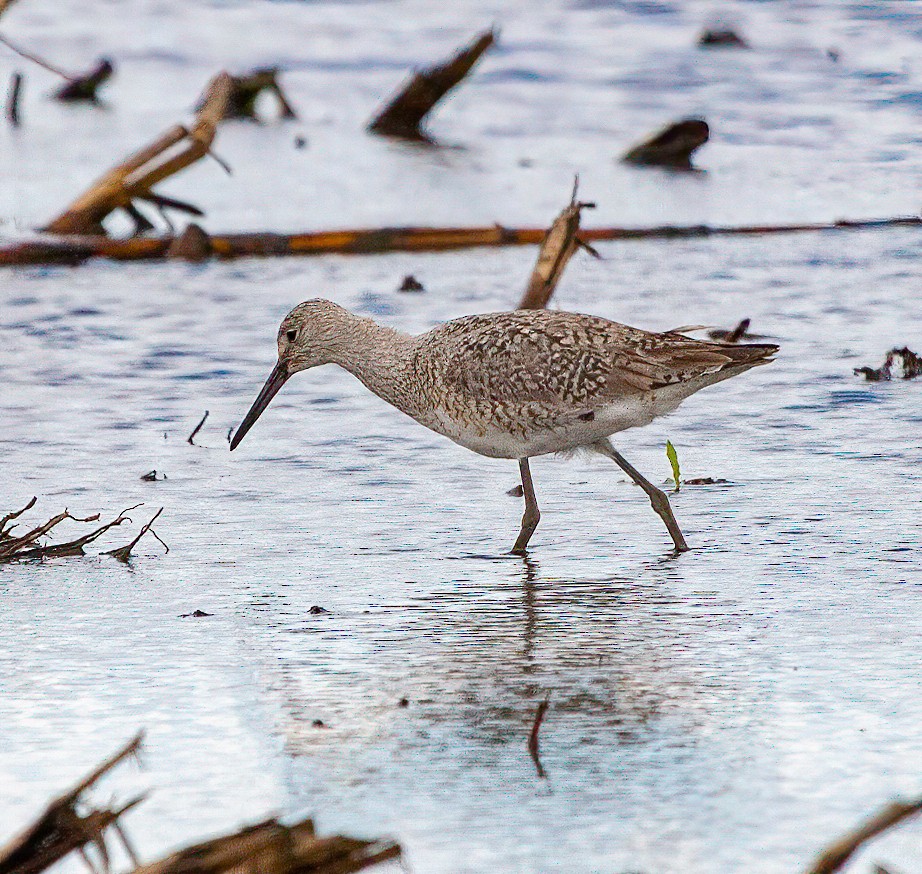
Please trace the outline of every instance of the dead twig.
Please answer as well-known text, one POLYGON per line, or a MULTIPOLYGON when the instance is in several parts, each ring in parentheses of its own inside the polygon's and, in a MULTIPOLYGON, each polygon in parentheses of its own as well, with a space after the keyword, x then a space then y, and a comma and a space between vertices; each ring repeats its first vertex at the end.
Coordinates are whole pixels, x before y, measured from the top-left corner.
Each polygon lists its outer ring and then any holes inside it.
POLYGON ((808 870, 808 874, 832 874, 840 869, 857 850, 873 838, 922 810, 922 798, 909 802, 894 801, 887 805, 849 833, 825 849, 808 870))
POLYGON ((151 527, 156 519, 160 516, 164 509, 162 506, 150 520, 143 526, 138 534, 130 543, 125 546, 108 551, 105 554, 114 556, 118 560, 127 564, 131 556, 131 551, 148 531, 164 546, 166 553, 169 553, 169 548, 156 533, 151 527))
POLYGON ((542 722, 549 705, 549 698, 545 698, 538 706, 529 735, 527 747, 530 755, 535 765, 538 777, 542 779, 546 779, 547 775, 540 760, 539 739, 539 733, 542 722))
MULTIPOLYGON (((46 70, 66 80, 70 81, 72 77, 64 71, 42 58, 22 48, 13 42, 6 36, 0 35, 0 44, 4 45, 16 54, 32 62, 46 70)), ((0 5, 0 14, 2 14, 4 7, 0 5)))
POLYGON ((209 411, 206 410, 202 418, 199 422, 195 427, 187 439, 187 441, 190 445, 194 445, 194 438, 202 428, 209 415, 209 411))
POLYGON ((159 208, 168 207, 201 216, 200 209, 174 198, 166 198, 151 191, 154 185, 190 166, 208 153, 215 136, 218 123, 224 116, 231 87, 231 79, 227 73, 221 73, 210 82, 201 108, 191 129, 177 125, 111 170, 101 178, 43 230, 57 234, 107 234, 102 222, 113 210, 122 209, 134 218, 139 232, 151 224, 140 213, 133 201, 139 200, 152 203, 159 208), (185 141, 185 147, 176 152, 174 148, 185 141))
MULTIPOLYGON (((124 759, 138 754, 144 735, 139 734, 127 744, 93 771, 66 793, 52 801, 34 823, 0 849, 0 874, 38 874, 75 850, 82 851, 90 842, 97 847, 105 874, 109 871, 109 856, 105 842, 105 830, 115 825, 121 816, 144 799, 142 794, 117 809, 90 809, 84 813, 77 811, 86 807, 83 794, 124 759)), ((116 833, 122 838, 123 832, 119 828, 116 833)), ((126 849, 132 852, 126 842, 126 849)))
POLYGON ((578 176, 575 181, 570 203, 561 212, 554 221, 542 241, 537 260, 526 289, 518 305, 518 309, 541 309, 546 307, 553 293, 567 263, 578 248, 584 248, 596 257, 600 257, 596 251, 576 235, 579 229, 582 209, 595 207, 594 203, 580 202, 576 200, 578 185, 578 176))
POLYGON ((437 103, 467 75, 486 50, 496 41, 497 33, 492 29, 479 34, 474 41, 446 63, 415 73, 411 79, 371 122, 368 127, 373 133, 425 142, 433 141, 421 128, 422 121, 437 103))
POLYGON ((6 114, 10 124, 14 127, 19 127, 21 121, 19 109, 22 87, 24 77, 22 73, 17 71, 13 73, 10 82, 6 104, 6 114))

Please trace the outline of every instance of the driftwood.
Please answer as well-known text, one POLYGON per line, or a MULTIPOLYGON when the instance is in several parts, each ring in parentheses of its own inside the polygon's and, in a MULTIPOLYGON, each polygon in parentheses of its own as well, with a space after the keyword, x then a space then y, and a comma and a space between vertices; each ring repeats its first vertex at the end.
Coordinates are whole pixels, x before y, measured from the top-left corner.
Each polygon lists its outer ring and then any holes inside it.
POLYGON ((431 138, 420 128, 423 119, 437 103, 467 75, 485 51, 495 42, 496 34, 492 29, 482 33, 467 47, 446 63, 415 73, 411 79, 377 116, 369 123, 368 130, 379 134, 431 143, 431 138))
POLYGON ((110 59, 102 58, 92 70, 85 74, 73 77, 56 91, 54 95, 55 99, 64 102, 85 102, 98 103, 98 89, 111 78, 115 70, 114 64, 110 59))
MULTIPOLYGON (((540 244, 547 232, 545 228, 510 228, 494 226, 457 228, 407 227, 309 232, 296 234, 252 233, 214 235, 209 238, 214 255, 219 258, 310 256, 329 254, 374 254, 396 251, 441 251, 471 248, 540 244)), ((91 258, 100 257, 118 261, 154 261, 166 259, 176 236, 115 239, 97 234, 58 240, 49 238, 25 241, 0 248, 0 266, 33 265, 78 265, 91 258)), ((758 235, 872 229, 907 226, 922 227, 922 218, 912 216, 877 219, 847 220, 825 223, 773 225, 721 226, 698 225, 639 228, 612 227, 581 229, 580 238, 585 242, 642 239, 680 239, 717 236, 758 235)))
POLYGON ((123 760, 138 753, 143 738, 139 734, 66 793, 53 800, 34 823, 0 849, 0 874, 36 874, 46 869, 73 851, 81 852, 91 869, 85 849, 88 844, 95 845, 104 872, 109 872, 109 854, 105 840, 105 832, 110 828, 117 834, 136 866, 137 860, 134 851, 118 822, 119 818, 144 799, 142 795, 117 808, 86 808, 84 793, 123 760))
POLYGON ((854 368, 854 374, 859 375, 864 375, 867 381, 889 381, 892 377, 892 368, 897 358, 901 359, 902 379, 912 379, 922 374, 922 358, 907 347, 893 348, 887 354, 884 362, 881 367, 876 369, 866 366, 854 368))
POLYGON ((692 118, 673 123, 649 139, 627 151, 622 158, 624 162, 640 166, 655 166, 678 170, 693 170, 692 153, 709 140, 709 127, 703 119, 692 118))
POLYGON ((6 115, 10 123, 14 127, 18 127, 21 121, 20 117, 19 106, 24 78, 22 72, 13 72, 10 82, 6 104, 6 115))
POLYGON ((396 843, 368 841, 341 836, 317 838, 311 819, 288 827, 273 819, 246 828, 236 833, 188 847, 157 862, 137 868, 132 874, 246 874, 253 871, 262 874, 347 874, 400 856, 402 850, 396 843))
MULTIPOLYGON (((75 517, 65 510, 21 535, 14 535, 12 530, 18 526, 14 521, 36 504, 34 496, 22 509, 10 513, 0 519, 0 564, 26 560, 85 555, 84 547, 97 539, 110 529, 131 521, 127 514, 141 505, 126 509, 113 520, 98 527, 83 536, 64 542, 42 545, 38 542, 46 537, 56 526, 66 520, 86 523, 99 521, 99 513, 85 518, 75 517)), ((141 534, 127 547, 109 553, 121 558, 121 551, 131 549, 150 528, 153 519, 142 530, 141 534)), ((162 543, 155 533, 150 532, 162 543)))
POLYGON ((154 193, 153 186, 194 163, 209 152, 219 122, 223 118, 231 88, 231 80, 228 74, 220 73, 209 84, 201 109, 191 130, 181 125, 176 126, 108 172, 44 229, 51 233, 66 235, 77 234, 105 235, 104 219, 112 212, 121 208, 135 220, 137 233, 153 227, 134 204, 136 200, 152 203, 159 209, 170 208, 201 216, 201 211, 192 205, 154 193), (177 152, 170 152, 174 147, 187 140, 186 147, 177 152))
POLYGON ((922 810, 922 798, 911 802, 894 801, 887 805, 860 825, 854 830, 825 849, 808 870, 808 874, 832 874, 840 869, 857 850, 870 840, 883 832, 922 810))
POLYGON ((240 76, 231 76, 232 86, 224 118, 235 119, 241 118, 257 120, 256 109, 256 101, 263 90, 273 94, 278 103, 281 117, 287 119, 296 119, 297 115, 278 82, 279 69, 277 67, 257 68, 250 73, 240 76))
POLYGON ((541 309, 546 307, 568 262, 577 249, 583 247, 597 258, 599 253, 577 236, 580 224, 581 212, 584 208, 594 208, 595 204, 576 201, 578 179, 574 186, 570 202, 556 218, 542 241, 537 260, 525 292, 518 305, 518 309, 541 309))

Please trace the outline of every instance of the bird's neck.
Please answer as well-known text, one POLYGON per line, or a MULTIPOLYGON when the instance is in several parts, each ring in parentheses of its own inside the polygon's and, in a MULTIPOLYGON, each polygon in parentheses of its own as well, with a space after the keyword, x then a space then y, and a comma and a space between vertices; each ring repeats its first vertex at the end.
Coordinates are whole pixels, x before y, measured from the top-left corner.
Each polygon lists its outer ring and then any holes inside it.
POLYGON ((347 370, 357 378, 372 392, 407 413, 406 397, 409 379, 410 355, 415 338, 365 318, 353 317, 339 347, 333 351, 332 362, 347 370))

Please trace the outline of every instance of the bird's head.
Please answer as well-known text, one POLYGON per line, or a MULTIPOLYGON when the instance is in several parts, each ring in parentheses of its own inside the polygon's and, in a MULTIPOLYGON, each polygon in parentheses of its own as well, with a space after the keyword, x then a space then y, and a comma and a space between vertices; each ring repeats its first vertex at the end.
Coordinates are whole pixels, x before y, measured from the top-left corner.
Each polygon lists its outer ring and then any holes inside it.
POLYGON ((290 376, 297 372, 334 362, 336 350, 340 347, 345 327, 352 315, 335 303, 321 299, 313 299, 299 304, 285 316, 277 333, 278 361, 265 384, 231 440, 230 449, 234 450, 290 376))

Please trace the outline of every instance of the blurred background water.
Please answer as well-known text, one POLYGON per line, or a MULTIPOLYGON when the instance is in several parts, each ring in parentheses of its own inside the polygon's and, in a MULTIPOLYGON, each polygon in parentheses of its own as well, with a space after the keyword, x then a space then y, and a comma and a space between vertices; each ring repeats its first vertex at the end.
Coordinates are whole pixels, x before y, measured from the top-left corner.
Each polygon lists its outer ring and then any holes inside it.
MULTIPOLYGON (((0 810, 6 834, 140 727, 149 731, 143 772, 126 770, 109 784, 118 791, 156 790, 127 823, 146 860, 199 837, 265 816, 314 814, 321 830, 397 837, 414 872, 509 871, 781 872, 802 868, 822 845, 893 795, 922 792, 922 575, 919 570, 919 384, 867 384, 851 373, 895 345, 920 346, 916 228, 865 233, 611 243, 570 263, 554 304, 657 330, 690 323, 730 327, 743 317, 783 346, 776 363, 692 397, 675 416, 619 437, 616 445, 656 482, 669 476, 664 440, 675 443, 685 476, 725 478, 727 484, 683 488, 673 503, 694 551, 677 558, 645 499, 604 459, 538 459, 533 466, 543 517, 528 560, 507 556, 521 513, 515 464, 476 457, 405 419, 333 367, 293 379, 233 456, 225 440, 271 369, 277 321, 299 300, 320 295, 410 332, 455 316, 514 306, 536 257, 534 249, 211 263, 16 269, 0 274, 0 510, 39 496, 33 522, 61 510, 109 515, 144 500, 133 530, 158 506, 169 554, 147 539, 129 568, 101 555, 0 569, 0 810), (536 705, 551 697, 541 736, 543 782, 524 747, 536 705), (408 272, 426 284, 424 295, 395 292, 408 272), (206 408, 211 414, 194 447, 184 440, 206 408), (167 480, 140 481, 153 468, 167 480)), ((104 2, 22 0, 3 19, 3 33, 71 70, 108 53, 120 65, 101 109, 60 106, 46 99, 55 77, 0 53, 0 81, 17 67, 28 73, 21 129, 0 129, 0 223, 9 237, 47 221, 108 166, 187 114, 213 72, 277 64, 301 119, 285 124, 224 123, 215 146, 235 175, 205 160, 162 188, 206 208, 208 230, 295 230, 398 224, 548 224, 580 174, 582 196, 599 203, 585 224, 778 222, 913 213, 919 209, 922 7, 904 2, 458 2, 104 2), (491 22, 502 27, 501 41, 430 123, 441 150, 404 145, 366 135, 363 124, 413 67, 441 59, 491 22), (631 169, 614 160, 624 149, 670 120, 701 114, 713 130, 695 175, 631 169), (701 27, 735 25, 753 45, 752 51, 695 49, 701 27)), ((866 851, 857 868, 881 861, 908 872, 922 866, 922 827, 910 824, 866 851)), ((99 547, 121 546, 131 535, 118 528, 99 547)))

